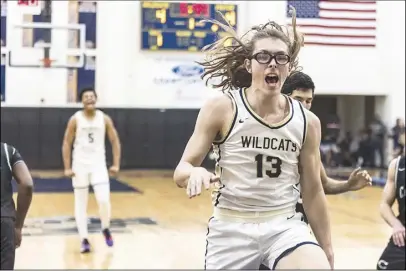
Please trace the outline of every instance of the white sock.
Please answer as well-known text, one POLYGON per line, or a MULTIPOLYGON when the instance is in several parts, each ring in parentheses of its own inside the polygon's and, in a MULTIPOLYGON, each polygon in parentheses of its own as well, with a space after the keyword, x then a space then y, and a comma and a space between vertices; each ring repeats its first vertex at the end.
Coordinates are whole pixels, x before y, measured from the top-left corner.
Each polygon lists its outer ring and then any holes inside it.
POLYGON ((87 188, 76 188, 75 190, 74 188, 75 206, 75 218, 80 238, 83 239, 88 238, 87 212, 87 208, 88 200, 89 189, 87 188))
POLYGON ((101 224, 103 230, 110 227, 111 210, 110 197, 110 184, 108 183, 104 183, 102 184, 97 184, 93 186, 93 188, 95 195, 99 208, 99 212, 100 216, 101 224))

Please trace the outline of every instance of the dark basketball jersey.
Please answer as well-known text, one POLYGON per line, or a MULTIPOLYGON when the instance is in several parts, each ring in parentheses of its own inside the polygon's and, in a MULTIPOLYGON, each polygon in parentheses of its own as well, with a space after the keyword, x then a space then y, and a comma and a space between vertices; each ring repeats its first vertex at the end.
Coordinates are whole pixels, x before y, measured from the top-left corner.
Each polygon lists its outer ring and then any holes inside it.
POLYGON ((396 165, 395 177, 396 191, 396 199, 398 204, 399 210, 399 214, 398 218, 404 226, 405 224, 406 209, 405 206, 405 155, 403 155, 398 158, 396 165))
MULTIPOLYGON (((296 212, 302 214, 302 221, 303 221, 308 224, 308 220, 306 214, 304 210, 303 203, 302 195, 300 192, 300 197, 296 205, 296 212)), ((300 188, 300 184, 297 184, 295 187, 296 190, 301 191, 300 188)))
POLYGON ((13 198, 12 183, 13 175, 12 171, 14 165, 22 161, 22 159, 18 151, 14 147, 2 142, 1 143, 1 217, 8 217, 15 218, 15 206, 13 198))

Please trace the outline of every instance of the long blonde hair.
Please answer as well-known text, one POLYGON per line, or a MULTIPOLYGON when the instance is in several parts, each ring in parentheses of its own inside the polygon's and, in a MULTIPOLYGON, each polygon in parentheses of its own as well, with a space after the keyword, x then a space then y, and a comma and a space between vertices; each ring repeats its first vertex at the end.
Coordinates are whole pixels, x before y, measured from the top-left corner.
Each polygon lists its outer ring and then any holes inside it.
MULTIPOLYGON (((258 40, 271 37, 279 39, 288 45, 288 53, 291 59, 290 64, 290 68, 293 72, 299 70, 298 61, 298 55, 304 42, 303 35, 297 30, 296 23, 296 12, 295 8, 291 7, 290 11, 292 16, 292 27, 281 26, 272 20, 263 25, 254 26, 240 38, 233 28, 228 24, 224 24, 216 20, 205 20, 209 22, 216 24, 222 28, 228 35, 211 44, 204 47, 203 50, 206 54, 204 61, 197 63, 203 66, 204 70, 202 75, 202 79, 206 79, 206 86, 210 79, 220 79, 220 83, 211 85, 215 88, 221 88, 222 92, 237 88, 248 87, 251 85, 252 78, 251 74, 247 71, 244 65, 245 59, 251 58, 254 48, 255 42, 258 40), (230 43, 231 38, 231 45, 227 45, 230 43)), ((223 15, 220 13, 221 17, 227 22, 223 15)))

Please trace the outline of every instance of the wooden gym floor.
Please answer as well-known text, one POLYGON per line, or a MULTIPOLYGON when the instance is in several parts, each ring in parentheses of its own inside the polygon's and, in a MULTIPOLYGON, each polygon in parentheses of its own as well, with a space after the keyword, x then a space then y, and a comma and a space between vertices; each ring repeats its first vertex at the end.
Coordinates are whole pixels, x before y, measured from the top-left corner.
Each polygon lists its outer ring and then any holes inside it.
MULTIPOLYGON (((209 192, 189 201, 184 191, 175 186, 168 174, 164 175, 158 172, 158 174, 122 173, 119 179, 142 191, 142 193, 112 193, 112 218, 121 218, 148 217, 156 221, 158 225, 133 225, 127 233, 114 233, 115 244, 114 248, 107 248, 100 233, 90 234, 90 240, 94 249, 92 254, 83 255, 79 253, 80 240, 76 234, 63 234, 35 236, 24 236, 22 245, 17 251, 15 269, 157 269, 161 268, 170 269, 184 268, 191 269, 202 269, 204 262, 206 224, 211 214, 211 206, 209 192)), ((333 242, 335 250, 336 269, 351 268, 374 269, 377 261, 390 235, 390 230, 379 216, 378 207, 382 188, 370 187, 358 192, 328 197, 330 211, 332 220, 333 242)), ((73 193, 36 193, 27 220, 49 217, 73 216, 73 193)), ((97 206, 92 193, 89 202, 89 215, 97 216, 97 206)))

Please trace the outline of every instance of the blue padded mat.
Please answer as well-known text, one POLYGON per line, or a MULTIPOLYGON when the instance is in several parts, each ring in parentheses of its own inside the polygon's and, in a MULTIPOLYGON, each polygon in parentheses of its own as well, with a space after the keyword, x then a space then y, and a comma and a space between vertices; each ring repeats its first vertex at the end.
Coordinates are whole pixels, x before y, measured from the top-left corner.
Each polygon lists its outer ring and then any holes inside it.
MULTIPOLYGON (((65 178, 33 178, 34 184, 34 192, 39 193, 62 193, 73 192, 72 183, 71 179, 65 178)), ((138 193, 142 193, 139 190, 125 183, 111 177, 110 182, 110 188, 111 192, 123 192, 138 193)), ((17 192, 17 184, 13 180, 13 192, 17 192)), ((89 190, 92 191, 92 189, 89 190)))

